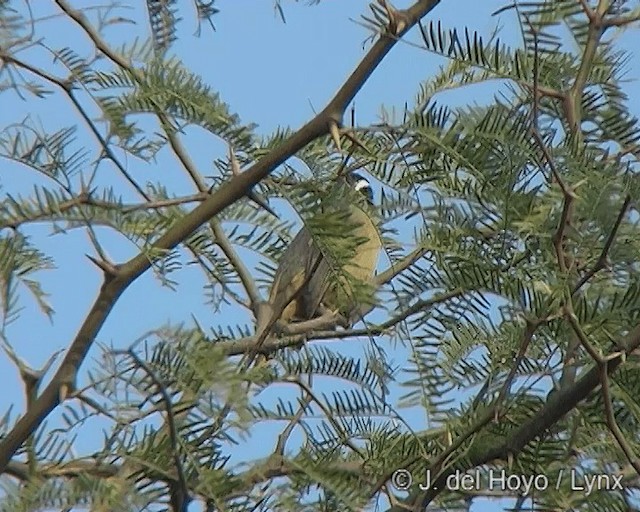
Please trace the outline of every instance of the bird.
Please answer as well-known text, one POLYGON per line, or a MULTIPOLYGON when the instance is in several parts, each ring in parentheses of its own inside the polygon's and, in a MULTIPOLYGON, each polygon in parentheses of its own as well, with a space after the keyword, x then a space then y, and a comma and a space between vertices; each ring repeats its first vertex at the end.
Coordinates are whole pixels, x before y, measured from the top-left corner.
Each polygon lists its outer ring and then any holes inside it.
POLYGON ((382 244, 378 229, 378 224, 373 207, 373 192, 369 182, 362 174, 352 171, 337 180, 333 190, 321 201, 321 209, 333 209, 345 215, 345 222, 352 227, 351 237, 344 243, 351 248, 346 265, 342 258, 343 268, 336 268, 330 256, 321 250, 306 226, 301 229, 281 256, 269 295, 269 302, 274 312, 280 311, 279 325, 308 320, 321 316, 323 312, 331 311, 340 315, 346 323, 345 327, 357 319, 362 304, 356 299, 365 297, 365 302, 371 302, 373 298, 372 282, 382 244))

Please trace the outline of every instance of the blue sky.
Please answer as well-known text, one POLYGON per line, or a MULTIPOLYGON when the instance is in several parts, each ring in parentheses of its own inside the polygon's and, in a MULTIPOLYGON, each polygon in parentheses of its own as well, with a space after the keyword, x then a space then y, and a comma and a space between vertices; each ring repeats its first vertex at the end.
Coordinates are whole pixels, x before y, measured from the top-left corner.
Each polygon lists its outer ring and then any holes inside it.
MULTIPOLYGON (((212 34, 205 26, 202 38, 193 37, 196 27, 192 11, 184 11, 175 51, 188 68, 199 74, 246 123, 257 123, 258 133, 266 135, 279 126, 298 127, 323 107, 365 53, 368 30, 357 22, 369 3, 361 0, 337 1, 326 0, 309 8, 306 3, 282 2, 287 21, 284 25, 268 0, 220 0, 217 4, 221 11, 214 19, 217 30, 212 34)), ((38 311, 33 300, 25 293, 21 294, 22 316, 5 331, 15 350, 32 367, 40 367, 53 353, 68 346, 100 288, 101 275, 84 254, 94 254, 85 232, 75 230, 53 236, 49 225, 33 224, 25 231, 55 262, 57 269, 39 274, 55 311, 52 323, 38 311)), ((150 272, 140 277, 122 296, 99 335, 97 342, 122 348, 149 331, 170 321, 174 325, 196 318, 207 327, 222 322, 203 301, 201 276, 195 269, 187 268, 172 275, 180 283, 175 291, 163 288, 150 272)), ((443 60, 415 47, 400 42, 381 65, 355 99, 357 121, 360 125, 380 121, 384 112, 400 111, 405 102, 412 104, 419 82, 432 75, 443 60)), ((488 37, 498 25, 502 26, 501 39, 506 42, 518 42, 517 26, 512 15, 490 16, 505 1, 443 0, 427 19, 440 19, 444 27, 473 28, 488 37)), ((1 125, 19 121, 28 115, 49 130, 76 123, 77 118, 59 94, 47 99, 22 102, 11 91, 0 95, 1 125)), ((160 182, 177 194, 194 192, 167 151, 161 152, 156 163, 149 164, 130 158, 126 160, 128 169, 140 182, 160 182)), ((212 160, 225 157, 226 146, 195 129, 182 139, 203 174, 213 173, 212 160)), ((50 48, 68 46, 86 57, 93 51, 76 27, 65 22, 65 30, 60 30, 60 18, 52 18, 39 28, 50 48)), ((44 185, 48 183, 16 164, 3 164, 0 174, 1 193, 28 195, 34 184, 44 185)), ((15 367, 0 352, 0 371, 11 392, 0 397, 0 415, 14 402, 14 415, 24 409, 23 397, 15 367)), ((134 32, 144 38, 146 26, 142 11, 124 9, 120 13, 140 21, 139 27, 119 26, 109 27, 104 34, 115 45, 130 42, 134 32)), ((104 228, 97 231, 112 260, 120 263, 135 254, 135 247, 104 228)), ((494 86, 481 86, 447 95, 447 100, 457 103, 482 103, 490 98, 494 86)), ((133 191, 114 177, 114 169, 104 162, 99 169, 99 184, 116 184, 126 200, 138 200, 133 191)), ((54 72, 62 70, 43 49, 25 51, 22 58, 54 72)), ((85 428, 77 443, 80 452, 96 447, 102 437, 97 428, 93 439, 85 428)), ((42 1, 32 5, 36 17, 58 12, 52 2, 42 1)), ((248 460, 263 443, 252 441, 233 455, 248 460)), ((78 144, 95 153, 95 144, 80 123, 78 144)), ((636 54, 629 65, 629 79, 637 79, 640 68, 636 54)), ((425 421, 419 413, 410 412, 408 418, 418 428, 425 421)), ((627 87, 631 98, 640 98, 640 90, 636 81, 627 87)), ((492 503, 477 505, 472 512, 496 510, 492 503)), ((407 353, 388 348, 399 365, 407 353)), ((95 365, 95 349, 85 363, 85 369, 95 365)), ((406 1, 394 4, 400 8, 412 4, 406 1)), ((637 99, 631 108, 640 111, 637 99)), ((415 31, 409 39, 416 40, 415 31)))

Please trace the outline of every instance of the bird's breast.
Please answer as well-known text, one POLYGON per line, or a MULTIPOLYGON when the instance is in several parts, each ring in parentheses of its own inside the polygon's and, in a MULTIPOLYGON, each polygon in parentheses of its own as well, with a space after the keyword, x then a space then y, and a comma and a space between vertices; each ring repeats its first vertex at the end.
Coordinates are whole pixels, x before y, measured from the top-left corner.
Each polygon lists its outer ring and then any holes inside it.
MULTIPOLYGON (((371 282, 374 275, 381 246, 381 242, 376 224, 372 220, 364 211, 354 207, 349 220, 354 227, 351 234, 362 242, 357 247, 354 255, 343 268, 344 273, 349 274, 353 279, 342 278, 335 281, 327 287, 322 300, 323 304, 329 309, 339 311, 347 317, 361 305, 374 303, 375 291, 371 282)), ((329 276, 324 276, 325 280, 329 276)))
POLYGON ((358 209, 351 214, 351 220, 356 227, 353 234, 356 237, 363 240, 362 244, 357 247, 355 255, 351 263, 345 266, 345 270, 354 277, 359 280, 368 281, 372 278, 376 268, 381 246, 381 242, 377 227, 369 216, 363 210, 358 209))

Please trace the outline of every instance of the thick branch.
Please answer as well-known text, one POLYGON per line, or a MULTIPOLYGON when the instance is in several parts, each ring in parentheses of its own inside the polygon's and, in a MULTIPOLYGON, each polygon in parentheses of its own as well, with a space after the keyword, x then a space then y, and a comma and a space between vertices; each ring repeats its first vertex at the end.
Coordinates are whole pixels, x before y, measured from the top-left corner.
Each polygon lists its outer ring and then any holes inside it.
MULTIPOLYGON (((509 435, 492 443, 488 443, 484 446, 468 450, 474 454, 469 457, 468 468, 477 467, 495 460, 508 460, 513 455, 521 452, 525 446, 550 428, 601 384, 601 366, 595 363, 592 368, 573 384, 562 390, 552 395, 544 406, 538 411, 525 423, 515 430, 509 435)), ((433 480, 431 488, 423 493, 416 493, 413 497, 411 508, 403 504, 389 508, 389 512, 400 512, 424 510, 445 487, 446 478, 455 471, 455 467, 449 466, 433 480)), ((607 375, 611 374, 630 354, 640 346, 640 325, 638 325, 619 343, 616 348, 625 352, 607 361, 606 368, 607 375)))

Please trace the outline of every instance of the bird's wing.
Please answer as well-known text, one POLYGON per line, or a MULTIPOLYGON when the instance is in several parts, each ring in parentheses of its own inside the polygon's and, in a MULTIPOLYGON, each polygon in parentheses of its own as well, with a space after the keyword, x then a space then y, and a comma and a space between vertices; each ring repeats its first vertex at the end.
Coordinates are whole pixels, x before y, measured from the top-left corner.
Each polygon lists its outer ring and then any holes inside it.
POLYGON ((316 248, 314 252, 307 261, 307 266, 311 275, 301 297, 301 313, 305 318, 310 319, 316 316, 321 302, 329 286, 330 282, 329 278, 330 272, 330 267, 327 260, 323 258, 321 252, 316 248))
MULTIPOLYGON (((353 292, 350 285, 342 279, 331 279, 331 269, 327 260, 321 259, 317 269, 310 278, 308 286, 306 287, 302 305, 304 309, 305 318, 315 317, 322 301, 329 310, 338 310, 346 316, 350 316, 352 311, 360 305, 353 303, 353 292)), ((369 283, 373 277, 382 245, 376 225, 372 218, 364 211, 357 207, 353 207, 350 220, 354 225, 353 236, 366 240, 357 247, 355 256, 350 263, 343 269, 359 282, 364 283, 369 283)))
POLYGON ((274 279, 269 298, 270 304, 275 312, 282 310, 280 319, 288 322, 295 318, 304 314, 299 305, 300 298, 304 296, 308 274, 312 268, 309 265, 309 261, 317 257, 318 251, 308 230, 303 227, 285 250, 280 260, 274 279))

